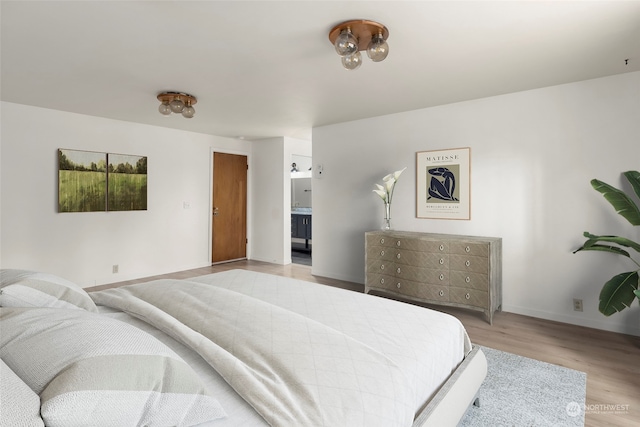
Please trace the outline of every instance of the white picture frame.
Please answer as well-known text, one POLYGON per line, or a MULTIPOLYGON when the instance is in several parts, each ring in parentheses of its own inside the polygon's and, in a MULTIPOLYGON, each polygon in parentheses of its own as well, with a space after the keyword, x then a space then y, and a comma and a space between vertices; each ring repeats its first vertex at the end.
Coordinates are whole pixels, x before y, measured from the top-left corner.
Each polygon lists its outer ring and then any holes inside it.
POLYGON ((464 220, 471 220, 471 178, 471 150, 468 146, 463 148, 447 149, 416 152, 416 218, 464 220))

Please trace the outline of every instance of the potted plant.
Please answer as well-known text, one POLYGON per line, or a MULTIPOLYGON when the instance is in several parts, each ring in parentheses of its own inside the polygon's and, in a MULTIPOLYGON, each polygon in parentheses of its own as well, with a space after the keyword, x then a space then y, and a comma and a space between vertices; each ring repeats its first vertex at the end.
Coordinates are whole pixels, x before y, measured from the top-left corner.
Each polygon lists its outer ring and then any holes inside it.
MULTIPOLYGON (((636 298, 640 301, 640 282, 639 277, 640 263, 634 259, 626 248, 631 248, 640 254, 640 244, 627 238, 616 236, 598 236, 584 231, 584 235, 587 239, 583 245, 574 252, 585 251, 602 251, 624 256, 629 258, 636 266, 635 270, 618 274, 605 283, 600 293, 599 311, 605 315, 609 316, 630 306, 636 298)), ((593 178, 591 182, 592 187, 603 195, 608 202, 615 208, 616 212, 622 216, 634 226, 640 226, 640 204, 636 204, 630 195, 610 185, 593 178)), ((628 171, 623 173, 636 195, 640 200, 640 171, 628 171)))

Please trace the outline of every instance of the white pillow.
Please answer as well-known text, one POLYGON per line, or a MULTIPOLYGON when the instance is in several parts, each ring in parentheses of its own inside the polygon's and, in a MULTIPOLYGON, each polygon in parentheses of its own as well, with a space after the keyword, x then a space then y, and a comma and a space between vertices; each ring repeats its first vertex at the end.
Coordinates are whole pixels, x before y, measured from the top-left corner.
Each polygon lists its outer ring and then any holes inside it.
POLYGON ((50 307, 80 309, 97 312, 97 307, 84 289, 74 283, 60 277, 50 274, 26 270, 8 269, 1 269, 0 274, 0 306, 9 307, 50 307))
POLYGON ((7 366, 3 360, 0 360, 0 423, 0 427, 14 427, 18 426, 25 427, 43 427, 44 423, 40 415, 40 398, 7 366))
POLYGON ((67 427, 93 425, 122 426, 146 425, 181 426, 193 425, 227 416, 220 404, 206 389, 191 367, 165 345, 144 331, 120 321, 88 311, 45 308, 0 308, 0 320, 2 331, 0 338, 0 356, 7 364, 41 398, 41 415, 46 425, 51 427, 62 426, 67 427))

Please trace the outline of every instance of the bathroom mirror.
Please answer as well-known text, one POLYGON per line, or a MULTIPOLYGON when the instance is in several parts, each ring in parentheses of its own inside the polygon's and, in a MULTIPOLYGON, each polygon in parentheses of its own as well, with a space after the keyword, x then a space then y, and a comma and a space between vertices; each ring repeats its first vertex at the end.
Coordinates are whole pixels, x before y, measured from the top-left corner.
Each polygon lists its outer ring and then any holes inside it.
POLYGON ((292 155, 291 174, 291 208, 311 208, 311 189, 312 159, 311 157, 296 155, 292 155))

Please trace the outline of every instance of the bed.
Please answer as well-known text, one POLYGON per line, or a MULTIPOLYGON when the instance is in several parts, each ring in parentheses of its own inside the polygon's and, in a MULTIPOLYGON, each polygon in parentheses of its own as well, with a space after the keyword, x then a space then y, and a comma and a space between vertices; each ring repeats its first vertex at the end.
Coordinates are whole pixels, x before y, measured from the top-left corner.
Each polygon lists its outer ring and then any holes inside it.
MULTIPOLYGON (((472 345, 462 324, 452 316, 414 305, 299 280, 245 270, 232 270, 184 280, 160 280, 89 293, 72 283, 52 275, 20 270, 2 270, 0 281, 0 351, 4 390, 7 376, 27 385, 25 393, 33 399, 21 398, 18 413, 28 418, 32 425, 158 425, 247 426, 455 426, 467 410, 486 375, 486 360, 481 350, 472 345)), ((2 413, 13 413, 6 407, 11 400, 2 394, 2 413)))

